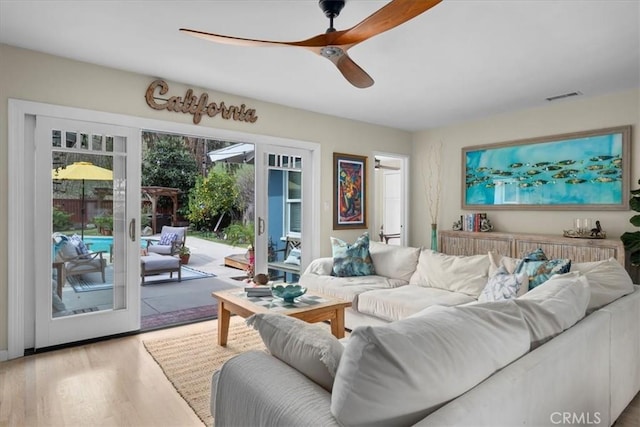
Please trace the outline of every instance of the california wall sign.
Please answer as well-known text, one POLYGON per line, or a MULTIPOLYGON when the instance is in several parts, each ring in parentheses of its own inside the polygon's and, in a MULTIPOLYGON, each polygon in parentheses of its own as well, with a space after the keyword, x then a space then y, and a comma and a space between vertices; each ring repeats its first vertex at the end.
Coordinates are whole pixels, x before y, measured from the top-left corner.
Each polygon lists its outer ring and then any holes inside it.
POLYGON ((155 110, 164 110, 193 115, 193 124, 199 124, 203 115, 214 117, 219 114, 224 119, 252 123, 256 122, 258 118, 255 109, 247 109, 245 103, 239 106, 226 106, 224 102, 208 102, 209 97, 207 93, 202 93, 199 97, 193 94, 193 89, 188 89, 183 97, 177 96, 172 96, 167 99, 157 97, 157 95, 166 95, 169 90, 169 85, 164 81, 159 79, 152 82, 146 90, 145 98, 148 105, 155 110), (160 103, 156 100, 163 101, 160 103))

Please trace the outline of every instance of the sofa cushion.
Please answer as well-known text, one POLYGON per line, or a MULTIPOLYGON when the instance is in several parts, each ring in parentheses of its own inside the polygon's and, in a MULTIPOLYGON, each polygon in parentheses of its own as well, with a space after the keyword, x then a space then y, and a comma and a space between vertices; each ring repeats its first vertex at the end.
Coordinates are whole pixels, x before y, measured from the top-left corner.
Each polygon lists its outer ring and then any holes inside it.
POLYGON ((267 349, 272 355, 291 366, 327 390, 331 391, 338 366, 344 347, 328 330, 318 325, 314 325, 295 318, 279 314, 269 313, 258 313, 248 318, 246 322, 248 326, 252 326, 258 330, 267 349))
POLYGON ((333 257, 321 257, 323 258, 318 258, 311 261, 307 267, 303 274, 326 275, 331 275, 332 273, 333 261, 333 257))
POLYGON ((408 282, 415 271, 420 253, 420 248, 407 247, 384 244, 380 242, 370 241, 369 249, 375 270, 377 275, 403 280, 408 282))
POLYGON ((571 268, 571 272, 576 271, 585 275, 589 283, 591 294, 590 300, 587 309, 587 314, 608 304, 617 299, 634 291, 633 281, 627 272, 613 257, 609 259, 595 262, 572 263, 571 268))
POLYGON ((478 299, 481 302, 496 301, 515 298, 521 294, 521 290, 528 288, 528 277, 525 273, 515 274, 509 273, 504 265, 501 265, 494 274, 490 276, 486 285, 478 299))
POLYGON ((375 275, 375 272, 369 250, 369 237, 368 232, 364 232, 352 245, 340 239, 334 237, 330 237, 331 241, 333 258, 333 273, 339 277, 345 277, 375 275))
POLYGON ((489 250, 488 254, 490 263, 489 272, 490 276, 495 274, 498 269, 503 265, 509 274, 513 274, 520 263, 521 259, 505 256, 495 252, 489 250))
POLYGON ((590 293, 589 284, 586 277, 580 273, 575 272, 553 276, 543 284, 533 289, 522 296, 514 300, 521 309, 531 334, 531 344, 533 349, 567 329, 583 318, 590 299, 590 293))
POLYGON ((489 260, 488 254, 469 256, 456 256, 443 254, 427 249, 422 249, 416 270, 410 280, 410 284, 443 289, 455 292, 460 292, 477 298, 484 288, 488 280, 489 260))
POLYGON ((465 392, 529 350, 529 332, 518 307, 512 300, 455 307, 432 306, 423 315, 404 319, 385 326, 368 326, 354 329, 340 361, 331 398, 331 411, 342 425, 390 426, 414 424, 450 400, 465 392))
POLYGON ((299 284, 309 290, 348 301, 352 301, 352 307, 357 307, 358 296, 364 292, 374 290, 391 288, 398 285, 403 285, 407 283, 380 276, 341 277, 310 274, 303 274, 299 280, 299 284))
POLYGON ((473 297, 464 294, 436 288, 431 288, 415 285, 409 285, 398 288, 390 289, 375 290, 363 293, 359 295, 356 308, 358 312, 380 318, 389 321, 394 321, 403 319, 430 306, 434 305, 453 306, 475 301, 473 297))

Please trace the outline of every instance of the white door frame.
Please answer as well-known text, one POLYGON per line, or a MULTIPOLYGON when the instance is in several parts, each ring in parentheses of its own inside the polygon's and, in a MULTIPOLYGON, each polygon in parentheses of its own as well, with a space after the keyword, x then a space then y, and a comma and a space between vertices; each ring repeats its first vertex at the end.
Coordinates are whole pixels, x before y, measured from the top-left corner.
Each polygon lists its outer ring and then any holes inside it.
MULTIPOLYGON (((377 156, 394 158, 400 162, 401 188, 400 194, 402 199, 400 203, 401 209, 401 215, 402 227, 400 233, 400 245, 405 247, 408 243, 409 229, 410 225, 409 220, 409 172, 410 156, 402 154, 376 151, 373 154, 373 159, 377 156)), ((378 191, 373 191, 372 193, 374 197, 374 206, 378 206, 381 201, 377 199, 378 191)), ((383 215, 376 209, 374 209, 376 216, 374 224, 379 224, 383 218, 376 217, 379 215, 383 215)), ((378 237, 379 230, 373 230, 373 236, 378 237)))
POLYGON ((317 208, 306 194, 313 194, 313 184, 315 180, 307 178, 314 176, 313 154, 308 150, 298 148, 277 146, 264 144, 256 148, 255 165, 256 178, 255 182, 256 206, 255 216, 256 226, 255 242, 256 248, 256 272, 267 272, 268 225, 270 220, 268 212, 268 173, 272 168, 267 165, 267 155, 271 153, 298 156, 302 158, 302 210, 301 237, 303 246, 300 269, 304 271, 309 263, 318 256, 317 252, 312 256, 306 252, 306 245, 314 241, 319 241, 319 231, 313 225, 314 218, 319 219, 317 208))
POLYGON ((8 230, 7 248, 8 258, 8 332, 8 345, 7 358, 11 359, 23 356, 26 342, 30 344, 34 333, 26 327, 33 329, 35 324, 34 314, 26 308, 27 299, 33 303, 35 276, 29 262, 33 251, 29 243, 33 242, 34 206, 34 178, 33 173, 35 116, 40 115, 103 123, 154 131, 199 136, 214 139, 222 139, 233 142, 245 142, 255 144, 266 144, 303 148, 311 151, 313 165, 312 188, 313 192, 308 199, 313 213, 311 220, 313 225, 307 235, 309 239, 309 255, 312 259, 318 257, 320 252, 320 176, 321 149, 320 144, 311 142, 208 127, 132 116, 120 114, 13 99, 9 99, 8 110, 8 174, 10 178, 8 192, 8 223, 12 225, 8 230))

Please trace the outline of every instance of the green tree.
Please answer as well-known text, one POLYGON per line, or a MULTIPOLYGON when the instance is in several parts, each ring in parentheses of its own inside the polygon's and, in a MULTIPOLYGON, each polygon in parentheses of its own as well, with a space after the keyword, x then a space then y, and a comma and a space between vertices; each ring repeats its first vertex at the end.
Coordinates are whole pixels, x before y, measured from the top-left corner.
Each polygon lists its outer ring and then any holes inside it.
POLYGON ((246 164, 241 164, 234 174, 238 196, 237 204, 239 209, 242 210, 242 221, 244 225, 254 221, 254 204, 255 182, 255 169, 254 165, 246 164))
POLYGON ((197 229, 203 229, 214 230, 220 215, 227 214, 233 216, 234 210, 238 209, 237 199, 238 193, 234 177, 225 169, 224 165, 216 165, 209 173, 206 178, 198 177, 194 187, 189 196, 189 211, 187 217, 195 225, 197 229))
MULTIPOLYGON (((196 159, 183 142, 183 137, 170 135, 156 134, 158 137, 148 142, 142 163, 142 186, 158 186, 174 188, 178 188, 184 192, 181 196, 180 205, 186 204, 189 192, 194 185, 199 174, 196 159)), ((167 203, 161 199, 159 204, 167 203)))

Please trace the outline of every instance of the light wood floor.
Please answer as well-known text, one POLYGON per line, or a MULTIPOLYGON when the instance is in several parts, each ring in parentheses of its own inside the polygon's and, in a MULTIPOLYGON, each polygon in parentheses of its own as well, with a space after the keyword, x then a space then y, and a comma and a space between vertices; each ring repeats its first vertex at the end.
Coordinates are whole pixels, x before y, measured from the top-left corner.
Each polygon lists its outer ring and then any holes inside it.
MULTIPOLYGON (((158 331, 34 355, 6 362, 0 363, 0 426, 203 426, 202 422, 174 389, 142 344, 142 340, 194 333, 212 329, 214 320, 171 329, 158 331)), ((640 427, 640 393, 615 423, 615 427, 640 427)))

